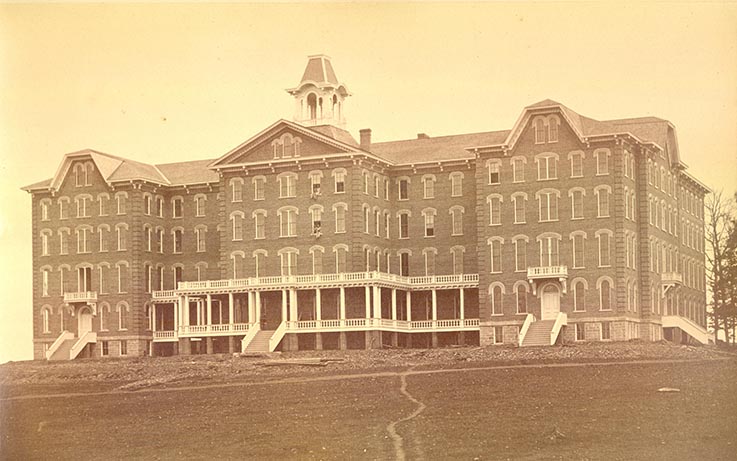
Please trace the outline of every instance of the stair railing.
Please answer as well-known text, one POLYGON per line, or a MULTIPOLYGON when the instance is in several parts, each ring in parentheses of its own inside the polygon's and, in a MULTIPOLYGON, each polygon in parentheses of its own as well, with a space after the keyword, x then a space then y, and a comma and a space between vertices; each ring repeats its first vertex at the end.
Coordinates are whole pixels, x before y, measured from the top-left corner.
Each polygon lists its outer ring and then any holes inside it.
POLYGON ((60 335, 48 349, 46 352, 46 359, 48 360, 59 348, 65 341, 74 338, 74 334, 68 331, 64 330, 60 335))
POLYGON ((557 315, 550 334, 550 345, 555 345, 558 335, 560 331, 563 326, 567 325, 567 314, 563 312, 559 312, 557 315))
POLYGON ((527 314, 524 322, 520 330, 518 341, 518 345, 521 346, 527 333, 529 329, 531 324, 536 320, 533 314, 527 314))
POLYGON ((244 337, 241 342, 241 351, 242 353, 246 351, 246 349, 261 329, 259 321, 258 322, 250 324, 247 334, 244 337))
POLYGON ((269 340, 269 352, 274 352, 280 342, 284 336, 286 332, 286 328, 287 322, 281 322, 279 326, 275 332, 274 332, 269 340))
POLYGON ((87 344, 96 342, 96 332, 89 331, 79 338, 72 347, 70 351, 70 355, 69 359, 72 360, 82 351, 87 344))

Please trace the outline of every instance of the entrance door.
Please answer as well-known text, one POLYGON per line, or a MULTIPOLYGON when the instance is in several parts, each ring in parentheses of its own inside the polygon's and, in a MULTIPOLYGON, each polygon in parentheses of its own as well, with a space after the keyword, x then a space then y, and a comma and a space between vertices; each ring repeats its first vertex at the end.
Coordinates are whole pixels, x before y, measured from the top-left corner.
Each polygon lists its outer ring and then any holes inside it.
POLYGON ((553 284, 548 284, 543 288, 542 299, 541 320, 554 320, 560 311, 560 294, 557 286, 553 284))
POLYGON ((92 331, 92 315, 88 307, 84 307, 79 311, 78 322, 78 337, 81 337, 88 332, 92 331))

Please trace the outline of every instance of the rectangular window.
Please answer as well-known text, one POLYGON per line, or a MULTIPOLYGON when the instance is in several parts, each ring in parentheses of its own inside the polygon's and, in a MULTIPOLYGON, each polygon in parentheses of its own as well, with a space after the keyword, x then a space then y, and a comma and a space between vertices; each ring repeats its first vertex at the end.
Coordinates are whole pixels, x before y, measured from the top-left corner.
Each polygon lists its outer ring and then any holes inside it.
POLYGON ((463 235, 463 213, 461 209, 456 208, 451 211, 452 221, 452 235, 463 235))
POLYGON ((547 193, 541 193, 539 196, 539 219, 541 222, 552 221, 556 221, 558 218, 557 199, 557 195, 551 191, 547 193))
POLYGON ((490 211, 490 225, 501 225, 501 198, 497 197, 493 197, 489 199, 490 211))
POLYGON ((205 233, 203 229, 198 229, 194 232, 196 232, 196 241, 197 247, 196 251, 199 252, 204 252, 206 247, 205 246, 205 233))
POLYGON ((205 198, 204 196, 200 196, 195 199, 196 211, 196 216, 199 217, 204 217, 205 215, 205 198))
POLYGON ((376 210, 374 214, 375 232, 375 234, 378 238, 381 234, 381 224, 380 226, 381 220, 381 215, 380 211, 376 210))
POLYGON ((107 341, 103 341, 101 343, 102 345, 101 352, 102 357, 109 356, 109 342, 107 341))
POLYGON ((150 216, 151 214, 151 207, 152 203, 151 200, 151 196, 148 195, 144 197, 144 214, 150 216))
POLYGON ((585 253, 584 246, 584 236, 581 234, 574 235, 572 240, 573 244, 573 268, 584 268, 584 257, 585 253))
POLYGON ((125 356, 128 354, 127 341, 125 340, 121 340, 120 343, 120 354, 121 356, 125 356))
POLYGON ((611 340, 611 323, 609 322, 602 322, 600 326, 601 328, 601 340, 611 340))
POLYGON ((181 218, 183 215, 183 201, 181 198, 177 198, 173 200, 172 204, 173 218, 181 218))
POLYGON ((285 210, 280 213, 280 237, 292 237, 296 236, 296 214, 294 210, 285 210))
POLYGON ((582 341, 585 339, 584 330, 584 324, 580 324, 576 323, 578 324, 574 324, 575 336, 575 340, 578 341, 582 341))
POLYGON ((424 182, 424 197, 425 199, 429 199, 434 198, 434 182, 435 181, 430 178, 426 178, 424 182))
MULTIPOLYGON (((64 232, 60 232, 60 255, 64 255, 68 254, 68 236, 70 235, 64 232)), ((102 246, 105 239, 102 236, 103 231, 101 228, 100 232, 101 236, 101 250, 99 251, 107 251, 107 245, 102 246), (104 250, 102 248, 106 248, 104 250)))
POLYGON ((523 272, 527 270, 526 255, 527 242, 522 239, 518 239, 514 241, 515 249, 515 271, 519 272, 523 272))
POLYGON ((597 193, 598 201, 598 217, 609 217, 609 192, 605 189, 599 189, 597 193))
POLYGON ((242 202, 242 192, 243 184, 239 178, 231 180, 231 188, 232 202, 242 202))
POLYGON ((500 184, 500 164, 498 163, 490 163, 489 166, 489 184, 500 184))
POLYGON ((610 266, 610 237, 608 233, 603 233, 599 235, 599 267, 606 267, 610 266))
POLYGON ((434 228, 435 218, 434 214, 428 213, 425 216, 425 237, 432 237, 435 235, 434 228))
POLYGON ((315 174, 311 176, 311 195, 312 197, 316 197, 321 195, 321 178, 319 175, 315 174))
POLYGON ((583 219, 583 194, 581 190, 577 190, 572 192, 571 197, 572 215, 571 219, 583 219))
POLYGON ((253 182, 254 186, 254 200, 265 200, 265 182, 264 178, 255 178, 253 182))
POLYGON ((517 183, 524 182, 525 178, 524 169, 525 164, 523 158, 517 158, 512 161, 513 175, 513 182, 517 183))
POLYGON ((335 175, 335 193, 344 193, 345 191, 345 173, 343 172, 336 172, 335 175))
POLYGON ((606 152, 597 152, 597 175, 609 175, 609 165, 608 163, 609 157, 606 152))
POLYGON ((494 329, 494 344, 503 344, 503 327, 501 326, 495 326, 494 329))
POLYGON ((400 179, 398 183, 398 192, 399 196, 398 197, 399 200, 408 200, 408 180, 406 179, 400 179))
POLYGON ((99 199, 99 216, 106 216, 107 214, 107 204, 109 199, 106 196, 102 195, 98 197, 99 199))
POLYGON ((402 239, 408 238, 408 219, 409 215, 407 213, 403 213, 399 215, 399 238, 402 239))
POLYGON ((453 174, 451 177, 451 196, 456 197, 462 196, 462 183, 463 177, 459 174, 453 174))
POLYGON ((291 175, 287 175, 279 178, 280 190, 280 198, 291 198, 296 196, 296 177, 291 175))
POLYGON ((513 196, 514 204, 514 213, 515 211, 514 219, 514 223, 517 224, 526 223, 525 210, 525 204, 526 200, 524 196, 513 196))
POLYGON ((173 253, 180 253, 182 252, 183 242, 182 243, 183 232, 180 230, 175 230, 173 233, 173 253))
POLYGON ((374 179, 374 195, 377 199, 379 197, 380 193, 380 178, 377 176, 375 176, 374 179))
POLYGON ((323 272, 323 255, 322 251, 315 250, 312 254, 313 256, 313 274, 322 274, 323 272))
POLYGON ((335 222, 336 228, 335 233, 345 233, 345 219, 346 209, 342 207, 336 207, 335 210, 335 222))
POLYGON ((491 263, 490 272, 495 273, 501 273, 501 241, 497 240, 493 240, 490 245, 491 253, 491 257, 490 261, 491 263))
POLYGON ((583 177, 583 159, 582 154, 579 153, 571 155, 571 177, 574 178, 583 177))
POLYGON ((543 237, 539 240, 540 244, 540 265, 544 267, 559 266, 559 241, 557 237, 551 237, 543 237))
POLYGON ((42 273, 42 296, 48 296, 49 278, 49 271, 47 270, 43 270, 42 273))
POLYGON ((409 276, 409 253, 400 253, 400 275, 403 276, 409 276))
POLYGON ((541 157, 537 159, 538 167, 538 180, 546 180, 557 179, 557 159, 551 155, 547 157, 541 157))

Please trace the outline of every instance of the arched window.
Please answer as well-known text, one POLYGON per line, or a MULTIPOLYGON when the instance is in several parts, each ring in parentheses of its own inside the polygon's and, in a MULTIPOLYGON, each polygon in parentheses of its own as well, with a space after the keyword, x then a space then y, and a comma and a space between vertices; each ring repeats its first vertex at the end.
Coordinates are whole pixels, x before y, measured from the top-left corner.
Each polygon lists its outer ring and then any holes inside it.
POLYGON ((515 289, 516 304, 517 314, 525 314, 528 312, 527 305, 527 298, 528 288, 526 282, 517 282, 515 289))
POLYGON ((492 315, 503 315, 503 297, 504 287, 500 282, 496 282, 491 285, 490 290, 490 298, 492 311, 492 315))
POLYGON ((309 113, 309 119, 313 121, 317 119, 317 97, 314 93, 310 93, 307 97, 307 106, 309 113))
POLYGON ((585 299, 586 301, 586 285, 585 281, 581 280, 574 280, 572 285, 573 291, 574 311, 578 312, 582 312, 586 310, 585 299))
POLYGON ((422 210, 422 214, 424 217, 425 224, 424 229, 425 227, 425 232, 424 237, 435 237, 435 218, 437 211, 433 208, 426 208, 422 210))
POLYGON ((534 121, 535 143, 538 144, 546 142, 545 137, 545 122, 543 118, 536 118, 534 121))
POLYGON ((599 289, 600 305, 600 310, 604 311, 608 311, 612 309, 612 291, 611 280, 607 278, 601 278, 598 282, 599 289))

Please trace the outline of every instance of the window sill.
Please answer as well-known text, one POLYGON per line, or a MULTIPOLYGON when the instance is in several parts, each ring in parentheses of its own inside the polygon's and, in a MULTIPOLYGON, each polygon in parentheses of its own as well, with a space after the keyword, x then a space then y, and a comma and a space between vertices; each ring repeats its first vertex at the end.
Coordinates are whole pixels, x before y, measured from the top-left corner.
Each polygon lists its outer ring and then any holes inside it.
POLYGON ((435 235, 425 235, 424 238, 435 238, 435 235))
POLYGON ((607 176, 609 175, 608 171, 607 173, 599 173, 597 172, 595 176, 607 176))
POLYGON ((492 313, 491 316, 494 317, 500 317, 505 315, 502 313, 492 313))
POLYGON ((526 224, 526 221, 521 221, 523 222, 515 222, 512 224, 526 224))
POLYGON ((537 181, 540 182, 549 181, 553 181, 559 179, 556 177, 553 177, 549 178, 538 178, 537 181))
POLYGON ((603 215, 601 216, 597 216, 597 219, 604 218, 609 218, 612 216, 608 215, 603 215))
POLYGON ((491 274, 500 274, 503 272, 501 271, 490 271, 491 274))
POLYGON ((465 234, 461 233, 455 233, 451 234, 451 236, 462 236, 465 234))
POLYGON ((583 220, 586 218, 582 217, 572 217, 571 220, 574 221, 583 220))
POLYGON ((540 220, 537 222, 541 223, 556 222, 560 221, 558 219, 554 219, 552 220, 540 220))
POLYGON ((585 177, 581 174, 582 175, 572 175, 571 174, 570 179, 576 179, 585 177))

